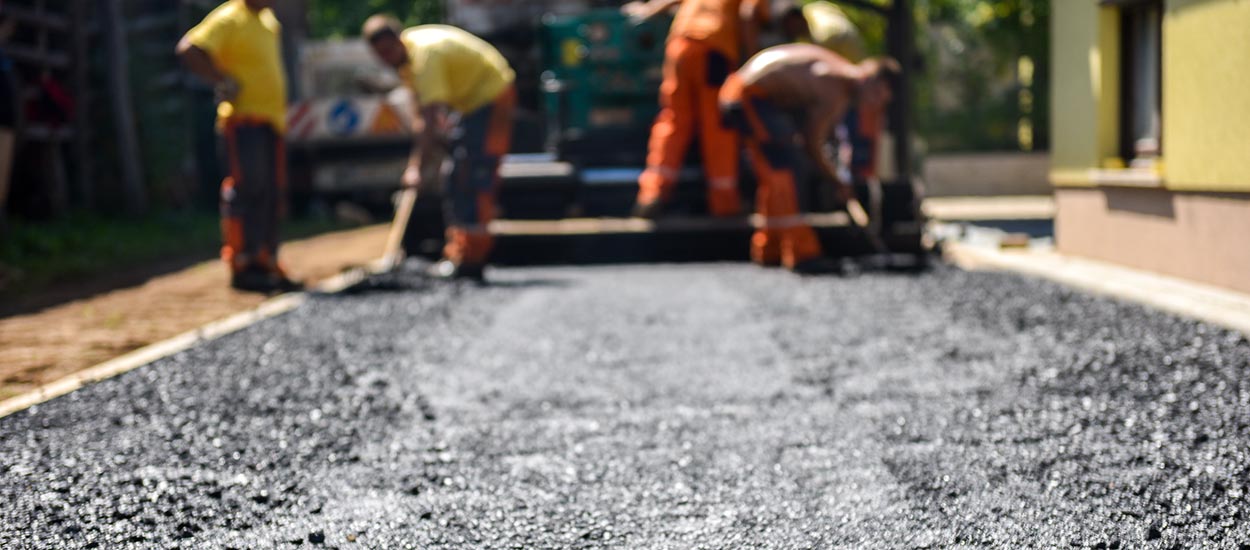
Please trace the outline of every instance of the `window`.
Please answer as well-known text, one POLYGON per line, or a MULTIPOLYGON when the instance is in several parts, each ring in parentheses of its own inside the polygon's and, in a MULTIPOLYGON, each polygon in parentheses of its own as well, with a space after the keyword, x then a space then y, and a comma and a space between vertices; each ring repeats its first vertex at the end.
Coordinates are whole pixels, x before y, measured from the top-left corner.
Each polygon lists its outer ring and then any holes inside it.
POLYGON ((1160 0, 1148 1, 1121 2, 1121 35, 1122 39, 1121 62, 1122 71, 1121 84, 1121 156, 1135 168, 1151 168, 1162 153, 1161 110, 1162 7, 1160 0))

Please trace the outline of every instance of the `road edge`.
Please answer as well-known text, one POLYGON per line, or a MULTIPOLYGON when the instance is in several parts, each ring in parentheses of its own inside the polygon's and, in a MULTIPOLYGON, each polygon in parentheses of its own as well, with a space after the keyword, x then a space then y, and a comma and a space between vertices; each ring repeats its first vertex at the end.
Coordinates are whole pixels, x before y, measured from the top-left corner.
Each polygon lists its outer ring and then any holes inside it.
POLYGON ((943 254, 947 261, 960 268, 971 271, 985 270, 1008 271, 1048 280, 1095 294, 1129 301, 1188 318, 1206 322, 1239 332, 1250 338, 1250 296, 1230 290, 1100 261, 1061 255, 1053 251, 1003 251, 987 247, 947 241, 943 245, 943 254))
POLYGON ((254 308, 205 325, 165 340, 160 341, 64 377, 14 397, 0 401, 0 419, 4 418, 86 387, 132 371, 178 353, 242 330, 265 320, 283 315, 306 303, 312 294, 337 294, 361 282, 370 275, 384 271, 391 266, 382 260, 377 260, 366 266, 345 271, 320 283, 308 291, 284 294, 271 298, 254 308))

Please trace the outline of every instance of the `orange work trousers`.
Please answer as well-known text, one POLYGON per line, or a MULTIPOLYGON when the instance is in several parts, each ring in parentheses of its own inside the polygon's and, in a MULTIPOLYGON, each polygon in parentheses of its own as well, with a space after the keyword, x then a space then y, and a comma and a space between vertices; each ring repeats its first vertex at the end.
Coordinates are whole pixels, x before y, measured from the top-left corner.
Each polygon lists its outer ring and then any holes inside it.
POLYGON ((222 135, 222 147, 228 174, 221 185, 221 224, 223 239, 221 257, 234 274, 249 268, 282 273, 278 263, 279 227, 284 208, 287 181, 285 147, 282 135, 267 121, 239 118, 225 121, 222 135))
POLYGON ((726 124, 740 129, 745 134, 752 165, 758 179, 757 210, 764 223, 752 236, 751 255, 753 261, 762 265, 781 265, 791 268, 804 261, 821 256, 823 252, 815 232, 806 222, 800 213, 796 191, 795 174, 801 152, 796 144, 799 132, 792 117, 777 107, 759 90, 746 86, 734 74, 721 91, 720 102, 726 124))
POLYGON ((453 132, 451 153, 454 167, 446 191, 445 209, 448 221, 447 243, 444 249, 444 258, 457 265, 480 266, 487 262, 494 243, 488 225, 495 217, 495 199, 502 159, 511 149, 512 123, 517 101, 516 89, 511 86, 492 102, 470 113, 464 114, 459 125, 453 132))
POLYGON ((660 111, 651 131, 646 169, 639 179, 638 204, 648 204, 669 198, 675 186, 691 141, 697 128, 702 151, 704 169, 708 184, 708 207, 713 216, 732 216, 741 212, 741 201, 738 188, 739 139, 737 132, 724 126, 717 105, 719 90, 733 68, 731 57, 702 41, 673 36, 668 42, 660 92, 660 111))

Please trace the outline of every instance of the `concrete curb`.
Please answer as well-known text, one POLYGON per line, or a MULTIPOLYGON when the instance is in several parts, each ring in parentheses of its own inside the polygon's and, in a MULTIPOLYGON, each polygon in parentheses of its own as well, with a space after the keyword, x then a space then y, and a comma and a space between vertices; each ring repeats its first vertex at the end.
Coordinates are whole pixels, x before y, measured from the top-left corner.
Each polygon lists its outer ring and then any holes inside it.
POLYGON ((208 324, 166 340, 155 343, 39 387, 33 390, 0 402, 0 419, 96 383, 121 375, 206 342, 237 332, 262 321, 288 313, 306 302, 311 294, 336 294, 361 282, 369 275, 387 270, 389 264, 379 259, 365 267, 353 269, 321 282, 309 291, 280 295, 266 301, 256 308, 208 324))
POLYGON ((1046 279, 1096 294, 1130 301, 1189 318, 1207 322, 1250 335, 1250 296, 1220 288, 1098 261, 1064 256, 1051 250, 1006 252, 987 247, 947 241, 942 247, 948 261, 966 270, 1005 270, 1046 279))
POLYGON ((1051 220, 1055 218, 1056 208, 1053 196, 1007 196, 1005 197, 931 197, 924 200, 922 210, 929 219, 941 221, 997 221, 1010 220, 1014 221, 1051 220))

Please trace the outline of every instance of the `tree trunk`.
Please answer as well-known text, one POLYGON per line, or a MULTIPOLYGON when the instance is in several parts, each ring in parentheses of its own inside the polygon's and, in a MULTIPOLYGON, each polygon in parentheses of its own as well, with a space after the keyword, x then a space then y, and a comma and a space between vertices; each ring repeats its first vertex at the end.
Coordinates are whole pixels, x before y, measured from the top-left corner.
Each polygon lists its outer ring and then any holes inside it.
POLYGON ((90 210, 94 205, 94 190, 91 183, 95 180, 91 177, 91 154, 89 146, 89 110, 88 91, 89 87, 88 54, 88 43, 86 15, 88 8, 87 0, 72 0, 70 7, 72 22, 72 56, 73 60, 71 81, 72 89, 76 95, 75 112, 73 124, 74 134, 72 145, 72 159, 77 168, 74 179, 80 205, 90 210))
POLYGON ((128 51, 122 18, 120 0, 105 0, 100 3, 102 28, 105 36, 108 67, 108 78, 118 143, 119 161, 121 165, 123 193, 127 212, 133 214, 144 213, 149 207, 146 189, 144 182, 129 81, 128 51))

